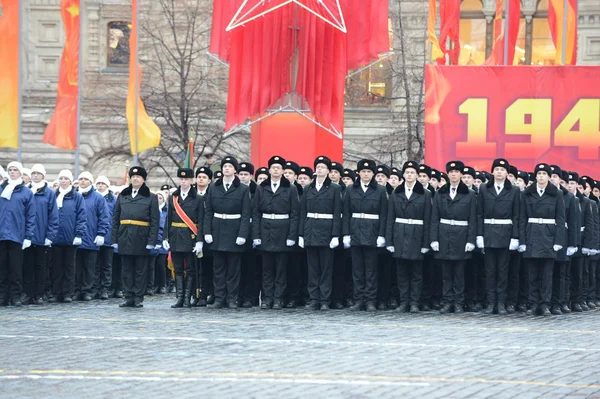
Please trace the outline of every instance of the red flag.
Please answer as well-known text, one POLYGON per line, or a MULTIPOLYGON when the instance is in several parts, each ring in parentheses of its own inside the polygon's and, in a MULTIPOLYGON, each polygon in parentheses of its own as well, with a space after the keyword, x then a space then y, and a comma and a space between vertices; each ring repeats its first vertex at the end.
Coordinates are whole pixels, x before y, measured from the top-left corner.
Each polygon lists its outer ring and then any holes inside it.
POLYGON ((548 21, 553 41, 556 49, 555 64, 558 65, 562 64, 562 56, 563 46, 566 46, 566 53, 565 65, 575 65, 577 58, 577 0, 568 0, 567 13, 567 22, 566 43, 563 43, 563 27, 565 18, 564 13, 564 0, 549 0, 548 7, 548 21))
POLYGON ((459 31, 460 11, 460 0, 440 0, 440 16, 441 22, 439 44, 440 42, 440 47, 444 54, 448 54, 452 65, 458 65, 458 61, 460 53, 459 31), (447 39, 450 39, 452 43, 452 49, 447 49, 446 45, 447 39))
POLYGON ((5 147, 18 148, 19 126, 19 89, 18 85, 19 79, 19 43, 20 39, 19 26, 19 19, 20 1, 8 0, 0 0, 3 14, 0 20, 0 58, 3 64, 0 68, 0 115, 0 126, 3 128, 0 131, 0 147, 5 147))
POLYGON ((504 53, 505 37, 504 26, 502 17, 505 1, 509 1, 509 17, 508 25, 509 29, 508 42, 508 50, 507 65, 513 65, 516 44, 520 26, 521 4, 521 0, 496 0, 496 14, 494 24, 494 42, 492 51, 489 58, 485 61, 484 65, 504 65, 504 53))

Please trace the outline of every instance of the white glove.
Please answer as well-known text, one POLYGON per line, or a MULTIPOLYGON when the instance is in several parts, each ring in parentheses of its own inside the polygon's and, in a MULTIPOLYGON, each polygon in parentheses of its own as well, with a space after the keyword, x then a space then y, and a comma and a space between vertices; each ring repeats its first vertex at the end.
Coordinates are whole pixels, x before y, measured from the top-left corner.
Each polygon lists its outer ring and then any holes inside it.
POLYGON ((596 250, 597 249, 592 249, 591 251, 591 255, 593 256, 598 254, 599 252, 600 254, 600 251, 596 250))
POLYGON ((97 246, 103 246, 104 244, 104 237, 100 236, 97 236, 94 241, 94 244, 97 246))
POLYGON ((519 250, 517 251, 522 253, 526 251, 526 245, 519 245, 518 249, 519 250))
POLYGON ((168 251, 170 249, 170 245, 168 241, 166 240, 165 239, 162 243, 163 248, 168 251))
POLYGON ((581 249, 582 254, 586 255, 590 255, 591 254, 591 250, 587 248, 582 248, 582 251, 581 249))
POLYGON ((201 253, 203 248, 203 243, 201 242, 196 242, 195 246, 192 252, 197 255, 201 253))
POLYGON ((293 247, 295 245, 295 241, 293 240, 286 240, 286 245, 289 247, 293 247))
POLYGON ((430 244, 430 245, 433 250, 433 251, 438 252, 439 250, 439 242, 437 241, 435 241, 430 244))
POLYGON ((114 249, 118 249, 118 243, 113 243, 112 246, 114 249))
POLYGON ((386 249, 388 251, 391 253, 394 253, 395 251, 395 247, 393 246, 387 246, 386 249))
POLYGON ((484 240, 483 236, 477 236, 476 239, 476 244, 477 248, 482 249, 484 248, 484 240))
POLYGON ((344 249, 347 249, 351 247, 351 236, 347 235, 343 237, 343 243, 344 249))
POLYGON ((568 247, 566 251, 566 255, 568 256, 572 256, 573 255, 577 252, 578 248, 576 247, 568 247))
POLYGON ((213 242, 213 238, 211 234, 207 234, 204 236, 204 240, 207 244, 211 244, 213 242))
POLYGON ((299 237, 298 244, 300 248, 304 248, 304 241, 303 237, 299 237))
POLYGON ((465 250, 465 252, 470 252, 474 250, 475 249, 475 245, 471 243, 466 243, 465 250))
POLYGON ((509 245, 509 250, 513 251, 518 249, 519 245, 519 241, 520 240, 512 238, 509 245))
POLYGON ((82 239, 79 237, 75 237, 73 241, 73 244, 74 246, 78 246, 82 244, 82 239))
POLYGON ((51 246, 52 242, 52 241, 47 238, 45 240, 44 246, 49 246, 47 247, 51 246))
POLYGON ((148 246, 147 244, 145 248, 148 250, 153 250, 154 248, 154 246, 150 244, 148 246))
POLYGON ((254 239, 253 242, 253 248, 257 248, 256 247, 261 245, 261 239, 254 239))
POLYGON ((339 238, 337 237, 333 237, 330 242, 330 248, 333 249, 337 248, 339 245, 339 238))
POLYGON ((429 248, 421 248, 421 253, 424 254, 428 253, 430 250, 429 248))
POLYGON ((22 248, 24 250, 30 247, 31 245, 31 240, 26 239, 23 241, 22 248))
POLYGON ((236 245, 241 246, 245 244, 246 243, 246 239, 242 237, 237 237, 236 240, 236 245))
POLYGON ((563 247, 560 245, 554 245, 553 248, 554 251, 556 252, 560 251, 563 247))
MULTIPOLYGON (((154 250, 159 250, 163 248, 163 246, 159 244, 158 244, 154 246, 154 250)), ((113 244, 113 248, 115 245, 116 244, 113 244)))
POLYGON ((377 246, 378 248, 382 248, 385 247, 385 238, 381 236, 380 235, 377 239, 377 246))

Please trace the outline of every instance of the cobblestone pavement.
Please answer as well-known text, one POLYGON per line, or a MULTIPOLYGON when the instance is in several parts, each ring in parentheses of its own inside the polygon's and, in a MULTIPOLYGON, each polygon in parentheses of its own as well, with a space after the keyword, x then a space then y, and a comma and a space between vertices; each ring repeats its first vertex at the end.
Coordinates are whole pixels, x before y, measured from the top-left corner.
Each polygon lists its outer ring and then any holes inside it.
POLYGON ((517 397, 521 398, 600 397, 600 312, 592 311, 581 314, 545 318, 516 315, 504 317, 475 314, 443 315, 436 313, 400 315, 391 311, 371 314, 344 311, 308 312, 303 310, 263 311, 256 308, 248 310, 170 309, 171 297, 147 297, 144 309, 119 309, 117 300, 0 309, 0 398, 56 398, 185 397, 245 398, 256 397, 275 398, 401 397, 452 398, 517 397))

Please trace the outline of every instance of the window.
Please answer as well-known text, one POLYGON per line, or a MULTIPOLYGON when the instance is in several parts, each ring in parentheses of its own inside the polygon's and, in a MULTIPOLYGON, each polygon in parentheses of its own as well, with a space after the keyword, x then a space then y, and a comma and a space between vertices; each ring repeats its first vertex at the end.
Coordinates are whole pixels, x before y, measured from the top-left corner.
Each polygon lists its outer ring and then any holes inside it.
POLYGON ((108 25, 108 32, 107 67, 126 67, 129 65, 130 55, 129 42, 131 30, 129 22, 110 22, 108 25))

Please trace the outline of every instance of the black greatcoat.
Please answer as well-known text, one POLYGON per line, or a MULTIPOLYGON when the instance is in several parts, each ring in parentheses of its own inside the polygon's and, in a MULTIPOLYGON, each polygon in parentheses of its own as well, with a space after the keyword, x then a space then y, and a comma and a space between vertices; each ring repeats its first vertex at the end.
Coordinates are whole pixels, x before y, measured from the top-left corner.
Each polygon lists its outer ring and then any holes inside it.
POLYGON ((167 218, 165 229, 168 233, 167 238, 172 252, 192 252, 196 243, 203 241, 202 228, 202 223, 204 210, 202 197, 197 194, 196 188, 192 186, 184 201, 181 197, 181 190, 179 187, 169 198, 167 218), (183 220, 179 217, 173 205, 174 197, 178 197, 178 202, 185 213, 199 229, 197 237, 189 228, 173 227, 171 223, 183 223, 183 220))
POLYGON ((581 193, 579 191, 576 196, 580 207, 580 226, 581 244, 578 251, 581 255, 581 248, 593 249, 596 245, 596 241, 594 221, 594 212, 591 200, 581 193))
POLYGON ((513 186, 507 179, 504 183, 502 190, 499 195, 497 194, 494 181, 490 180, 486 185, 480 185, 479 192, 477 198, 477 235, 484 237, 484 246, 487 248, 509 248, 510 240, 519 238, 519 227, 518 222, 520 198, 520 190, 517 186, 513 186), (508 219, 512 220, 512 224, 485 224, 484 219, 508 219))
POLYGON ((425 190, 418 180, 413 188, 412 194, 408 200, 405 193, 405 182, 396 188, 390 197, 388 209, 386 236, 386 246, 394 246, 395 250, 393 254, 393 258, 398 258, 410 260, 420 260, 424 259, 424 254, 420 253, 422 248, 430 248, 430 229, 432 206, 432 194, 430 190, 425 190), (396 218, 422 220, 423 224, 414 224, 396 223, 396 218))
POLYGON ((519 224, 520 245, 526 245, 526 250, 523 254, 523 258, 537 258, 556 259, 557 254, 553 249, 554 245, 563 245, 564 241, 565 227, 565 209, 561 191, 551 184, 548 184, 542 198, 537 191, 537 184, 534 183, 523 191, 521 197, 519 224), (555 224, 545 224, 529 223, 528 218, 534 218, 555 219, 555 224))
POLYGON ((146 247, 148 245, 155 246, 157 241, 160 221, 160 213, 156 196, 152 194, 147 186, 143 184, 135 198, 132 198, 132 190, 131 185, 124 189, 118 197, 115 207, 112 224, 112 232, 113 242, 118 243, 118 251, 120 255, 146 256, 150 254, 146 247), (120 220, 132 220, 144 222, 148 222, 150 226, 140 226, 132 224, 121 224, 120 220))
POLYGON ((569 247, 577 247, 580 240, 580 224, 578 210, 578 201, 575 196, 568 191, 568 190, 561 186, 560 189, 563 194, 563 199, 565 206, 565 222, 566 220, 565 229, 566 227, 563 245, 562 243, 563 249, 557 253, 557 261, 565 262, 570 259, 566 256, 566 249, 569 247))
POLYGON ((253 212, 252 222, 253 239, 260 239, 262 243, 260 247, 262 251, 271 252, 278 252, 291 251, 292 247, 287 247, 286 240, 298 241, 298 228, 300 208, 300 204, 297 191, 296 186, 291 184, 286 178, 282 178, 274 194, 271 185, 271 180, 269 177, 257 187, 253 200, 252 208, 253 212), (288 215, 289 219, 270 219, 261 217, 265 214, 288 215))
POLYGON ((332 237, 339 237, 341 233, 341 224, 342 204, 341 187, 333 182, 327 177, 323 183, 321 190, 317 191, 316 186, 316 179, 305 189, 302 197, 299 227, 299 236, 303 237, 305 247, 329 247, 332 237), (316 219, 307 217, 307 213, 332 214, 334 219, 316 219))
POLYGON ((213 238, 213 242, 211 245, 211 251, 230 252, 245 252, 246 246, 237 246, 236 241, 237 237, 245 238, 249 237, 250 231, 251 205, 250 188, 240 182, 239 178, 236 176, 228 190, 225 190, 222 178, 213 184, 207 195, 204 222, 204 234, 210 234, 213 238), (234 219, 224 219, 213 217, 215 213, 234 215, 240 214, 242 218, 234 219))
POLYGON ((342 235, 351 235, 351 246, 357 246, 376 247, 378 236, 385 237, 386 220, 388 209, 388 204, 387 193, 385 187, 378 184, 375 179, 371 179, 365 192, 362 187, 362 182, 358 179, 353 185, 346 188, 343 204, 344 211, 342 221, 342 235), (361 213, 365 214, 378 215, 380 219, 352 218, 353 213, 361 213))
POLYGON ((450 196, 450 184, 448 183, 441 188, 434 197, 431 221, 431 242, 438 241, 440 250, 434 253, 435 259, 450 260, 462 260, 471 259, 472 252, 465 252, 465 247, 467 243, 475 244, 476 233, 477 229, 476 222, 476 193, 468 188, 464 183, 460 182, 457 188, 457 192, 453 200, 450 196), (441 218, 468 222, 468 226, 449 225, 440 223, 441 218))

